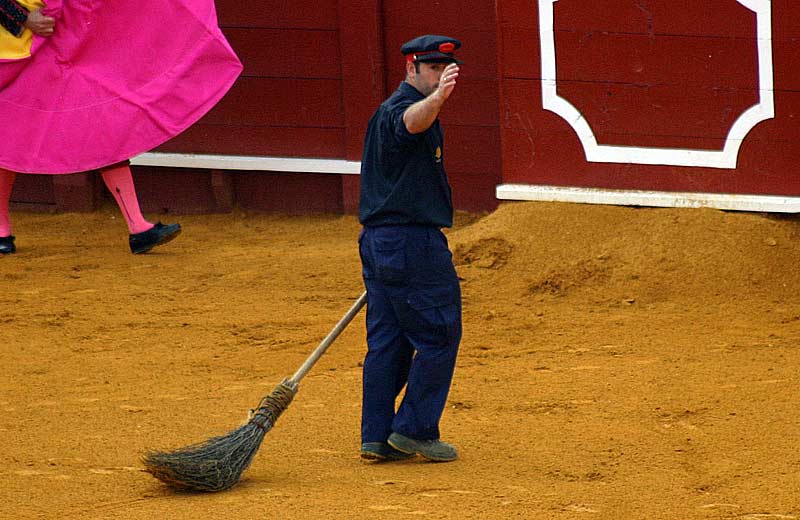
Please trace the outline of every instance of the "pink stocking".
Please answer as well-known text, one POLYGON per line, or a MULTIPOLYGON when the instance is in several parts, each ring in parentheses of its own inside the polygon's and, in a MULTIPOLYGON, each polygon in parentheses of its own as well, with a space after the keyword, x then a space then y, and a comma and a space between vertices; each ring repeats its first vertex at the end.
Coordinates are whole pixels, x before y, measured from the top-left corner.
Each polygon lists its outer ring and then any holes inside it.
POLYGON ((145 220, 141 212, 136 193, 130 169, 127 163, 122 163, 105 168, 102 172, 102 177, 107 187, 114 197, 126 221, 131 234, 141 233, 152 228, 153 224, 145 220))
POLYGON ((16 173, 0 168, 0 237, 7 237, 11 235, 11 227, 9 213, 9 206, 11 194, 16 176, 16 173))

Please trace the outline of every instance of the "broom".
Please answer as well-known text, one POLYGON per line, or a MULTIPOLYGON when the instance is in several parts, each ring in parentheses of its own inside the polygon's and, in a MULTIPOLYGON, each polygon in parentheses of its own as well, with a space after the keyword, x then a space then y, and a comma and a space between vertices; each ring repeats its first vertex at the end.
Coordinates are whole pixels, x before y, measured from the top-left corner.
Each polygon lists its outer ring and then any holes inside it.
POLYGON ((257 408, 253 410, 247 423, 224 435, 171 451, 148 451, 142 458, 146 471, 168 485, 177 489, 210 492, 225 490, 235 485, 248 467, 259 448, 265 435, 274 425, 280 415, 289 405, 297 392, 301 380, 366 303, 368 293, 364 292, 290 379, 285 379, 268 395, 262 398, 257 408))

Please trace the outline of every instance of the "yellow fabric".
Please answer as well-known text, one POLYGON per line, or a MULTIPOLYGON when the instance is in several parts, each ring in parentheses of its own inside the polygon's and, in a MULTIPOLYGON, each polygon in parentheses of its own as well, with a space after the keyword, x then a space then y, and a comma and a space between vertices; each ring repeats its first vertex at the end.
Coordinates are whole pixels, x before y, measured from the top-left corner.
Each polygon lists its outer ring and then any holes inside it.
MULTIPOLYGON (((21 37, 17 38, 8 31, 0 27, 0 59, 21 59, 30 56, 30 51, 33 37, 33 33, 29 29, 25 28, 21 37)), ((45 6, 43 0, 16 0, 19 4, 25 6, 30 12, 45 6)))

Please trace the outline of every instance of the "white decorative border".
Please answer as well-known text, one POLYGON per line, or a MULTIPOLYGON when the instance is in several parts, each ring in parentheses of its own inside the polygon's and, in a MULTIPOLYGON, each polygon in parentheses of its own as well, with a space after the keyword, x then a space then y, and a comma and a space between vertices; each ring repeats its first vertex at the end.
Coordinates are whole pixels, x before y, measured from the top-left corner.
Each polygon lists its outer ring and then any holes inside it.
POLYGON ((755 212, 800 213, 800 197, 761 195, 724 194, 681 192, 667 192, 636 190, 622 190, 534 185, 504 184, 496 187, 496 198, 503 200, 515 200, 637 206, 683 208, 713 208, 717 209, 755 212))
POLYGON ((539 14, 541 53, 541 80, 543 108, 556 113, 569 123, 576 132, 583 146, 587 161, 596 162, 626 163, 725 168, 736 168, 739 149, 748 132, 761 121, 774 117, 771 0, 736 0, 741 4, 756 13, 757 27, 759 82, 759 103, 751 107, 741 114, 730 129, 722 151, 603 145, 598 145, 595 135, 583 115, 569 101, 557 95, 556 82, 556 62, 553 5, 557 0, 539 0, 539 14))
POLYGON ((244 156, 162 153, 145 153, 131 159, 131 164, 141 166, 175 167, 186 168, 289 172, 304 173, 360 174, 360 162, 335 159, 324 159, 258 156, 244 156))

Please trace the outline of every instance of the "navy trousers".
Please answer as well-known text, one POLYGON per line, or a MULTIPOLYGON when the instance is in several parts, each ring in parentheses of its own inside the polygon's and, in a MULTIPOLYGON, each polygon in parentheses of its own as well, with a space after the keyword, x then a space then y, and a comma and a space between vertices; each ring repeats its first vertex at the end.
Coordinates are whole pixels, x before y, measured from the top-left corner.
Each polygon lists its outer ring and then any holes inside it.
POLYGON ((451 384, 461 333, 461 297, 459 283, 445 236, 437 227, 401 225, 364 227, 359 238, 359 244, 364 280, 367 291, 367 338, 368 348, 363 367, 362 442, 384 442, 393 431, 418 440, 439 439, 439 423, 451 384), (396 400, 405 386, 405 395, 395 411, 396 400))

